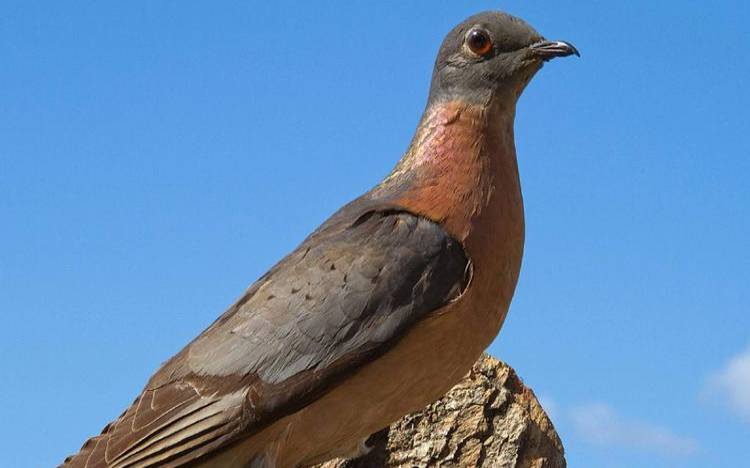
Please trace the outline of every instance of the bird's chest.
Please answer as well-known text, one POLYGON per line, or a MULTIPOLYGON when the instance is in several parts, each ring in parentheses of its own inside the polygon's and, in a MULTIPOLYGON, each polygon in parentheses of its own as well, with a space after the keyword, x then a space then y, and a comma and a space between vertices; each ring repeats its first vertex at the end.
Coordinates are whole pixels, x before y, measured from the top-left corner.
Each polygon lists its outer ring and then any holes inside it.
POLYGON ((432 121, 438 122, 430 127, 429 138, 419 144, 413 157, 419 169, 418 181, 400 195, 396 203, 408 210, 439 222, 453 237, 462 243, 473 266, 472 280, 466 292, 454 305, 460 309, 456 314, 464 324, 460 329, 465 329, 476 322, 476 330, 481 336, 474 336, 484 347, 497 334, 507 311, 519 275, 524 241, 524 214, 513 138, 512 119, 488 130, 480 111, 472 108, 448 103, 432 121))

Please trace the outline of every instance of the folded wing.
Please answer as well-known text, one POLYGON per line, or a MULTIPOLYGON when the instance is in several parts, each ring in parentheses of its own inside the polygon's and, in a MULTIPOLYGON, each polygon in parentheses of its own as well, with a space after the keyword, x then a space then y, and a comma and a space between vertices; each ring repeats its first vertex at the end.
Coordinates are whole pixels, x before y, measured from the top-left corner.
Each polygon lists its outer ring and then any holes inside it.
POLYGON ((112 467, 179 466, 211 455, 237 440, 249 436, 279 418, 299 410, 335 386, 351 372, 387 351, 412 324, 459 296, 468 282, 469 262, 460 244, 449 236, 438 224, 407 212, 378 209, 352 211, 337 214, 258 281, 210 327, 157 371, 133 405, 63 465, 73 467, 112 467))

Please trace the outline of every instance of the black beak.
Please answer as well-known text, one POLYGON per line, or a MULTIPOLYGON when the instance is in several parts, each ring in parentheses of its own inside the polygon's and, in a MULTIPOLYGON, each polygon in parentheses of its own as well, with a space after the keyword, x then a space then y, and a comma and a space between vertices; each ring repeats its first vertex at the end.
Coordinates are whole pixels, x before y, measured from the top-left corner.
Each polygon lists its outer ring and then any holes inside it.
POLYGON ((570 43, 563 41, 550 41, 544 40, 529 47, 534 55, 545 61, 558 57, 563 57, 573 55, 580 56, 578 50, 570 43))

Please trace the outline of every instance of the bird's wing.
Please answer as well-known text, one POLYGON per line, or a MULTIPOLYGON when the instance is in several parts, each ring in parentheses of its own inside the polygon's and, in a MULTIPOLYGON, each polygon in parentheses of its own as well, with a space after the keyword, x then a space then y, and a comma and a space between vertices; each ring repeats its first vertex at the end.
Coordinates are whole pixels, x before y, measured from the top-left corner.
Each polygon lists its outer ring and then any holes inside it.
POLYGON ((98 436, 89 440, 67 466, 104 467, 148 466, 186 463, 216 451, 239 438, 247 436, 283 416, 297 411, 329 390, 351 371, 384 353, 415 322, 459 296, 468 282, 469 262, 461 245, 447 234, 438 224, 403 211, 371 210, 355 216, 335 216, 292 253, 259 280, 226 313, 157 372, 132 406, 98 436))

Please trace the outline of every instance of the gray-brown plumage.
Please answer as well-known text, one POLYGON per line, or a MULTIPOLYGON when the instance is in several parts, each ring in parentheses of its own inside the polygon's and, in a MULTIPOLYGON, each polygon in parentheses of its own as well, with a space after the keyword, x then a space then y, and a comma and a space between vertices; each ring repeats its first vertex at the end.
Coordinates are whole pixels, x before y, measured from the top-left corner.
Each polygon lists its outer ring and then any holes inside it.
POLYGON ((523 243, 523 215, 512 130, 516 98, 544 60, 576 51, 566 43, 546 41, 521 20, 499 13, 484 13, 466 20, 448 35, 438 56, 428 105, 412 144, 392 174, 372 190, 340 210, 291 253, 257 281, 221 317, 156 372, 132 406, 64 463, 64 467, 226 466, 298 466, 357 451, 361 440, 402 416, 438 398, 463 375, 498 332, 510 302, 520 266, 523 243))

